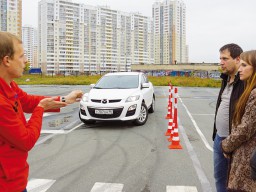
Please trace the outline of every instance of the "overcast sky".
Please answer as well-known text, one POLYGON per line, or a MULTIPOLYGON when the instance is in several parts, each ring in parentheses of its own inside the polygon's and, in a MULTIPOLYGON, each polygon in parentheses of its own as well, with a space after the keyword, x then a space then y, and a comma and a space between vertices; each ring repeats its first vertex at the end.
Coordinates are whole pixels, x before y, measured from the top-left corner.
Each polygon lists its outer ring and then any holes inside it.
MULTIPOLYGON (((185 2, 187 11, 187 43, 189 47, 189 62, 219 62, 219 53, 218 51, 221 46, 228 43, 237 43, 245 50, 256 49, 256 0, 182 0, 185 2)), ((108 5, 111 9, 115 9, 126 12, 139 12, 143 15, 148 16, 152 16, 152 6, 155 0, 77 0, 73 0, 73 2, 78 2, 95 6, 100 5, 108 5)), ((28 24, 37 27, 37 9, 39 0, 23 0, 23 25, 28 24)))

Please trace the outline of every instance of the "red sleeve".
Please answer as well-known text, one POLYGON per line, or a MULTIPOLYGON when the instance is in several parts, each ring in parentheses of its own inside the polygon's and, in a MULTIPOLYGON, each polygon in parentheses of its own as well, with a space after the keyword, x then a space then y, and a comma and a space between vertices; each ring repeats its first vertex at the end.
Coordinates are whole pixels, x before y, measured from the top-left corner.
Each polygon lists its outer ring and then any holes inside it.
POLYGON ((34 110, 32 115, 28 123, 24 124, 24 122, 19 116, 13 109, 11 105, 9 103, 1 101, 0 108, 0 134, 3 140, 8 142, 10 145, 25 151, 29 151, 35 144, 39 137, 41 129, 42 123, 42 118, 44 110, 40 107, 36 107, 34 110))
MULTIPOLYGON (((22 106, 23 111, 26 113, 32 113, 37 106, 40 101, 45 98, 47 98, 46 96, 30 95, 29 95, 21 89, 15 84, 15 90, 18 95, 18 99, 19 99, 22 106)), ((51 109, 53 110, 48 110, 44 112, 60 112, 60 109, 51 109)), ((57 100, 60 101, 60 97, 58 97, 57 100)))

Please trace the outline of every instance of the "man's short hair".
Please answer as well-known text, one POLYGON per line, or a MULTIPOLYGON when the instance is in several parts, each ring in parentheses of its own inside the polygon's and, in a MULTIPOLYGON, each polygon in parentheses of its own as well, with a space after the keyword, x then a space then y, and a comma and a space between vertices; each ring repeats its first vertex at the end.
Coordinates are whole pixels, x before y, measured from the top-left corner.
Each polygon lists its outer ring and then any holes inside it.
POLYGON ((8 56, 12 59, 14 55, 14 41, 18 41, 16 42, 21 43, 23 42, 16 36, 8 32, 4 32, 0 31, 0 64, 5 56, 8 56))
POLYGON ((232 43, 228 44, 227 44, 222 47, 221 47, 219 51, 222 52, 225 50, 228 50, 230 52, 230 56, 234 59, 240 56, 240 55, 243 51, 241 47, 239 45, 232 43))

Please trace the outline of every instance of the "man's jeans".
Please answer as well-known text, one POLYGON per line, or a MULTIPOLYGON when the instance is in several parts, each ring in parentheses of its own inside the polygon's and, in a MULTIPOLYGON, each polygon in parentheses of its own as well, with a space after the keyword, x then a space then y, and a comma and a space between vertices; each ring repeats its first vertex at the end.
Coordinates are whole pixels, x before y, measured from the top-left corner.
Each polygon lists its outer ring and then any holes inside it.
POLYGON ((221 146, 221 141, 225 139, 225 137, 219 137, 217 133, 214 141, 214 145, 213 148, 214 152, 213 156, 214 160, 214 175, 216 188, 217 192, 226 192, 227 182, 228 163, 228 160, 224 157, 221 146))
POLYGON ((26 188, 24 191, 21 192, 27 192, 26 188))

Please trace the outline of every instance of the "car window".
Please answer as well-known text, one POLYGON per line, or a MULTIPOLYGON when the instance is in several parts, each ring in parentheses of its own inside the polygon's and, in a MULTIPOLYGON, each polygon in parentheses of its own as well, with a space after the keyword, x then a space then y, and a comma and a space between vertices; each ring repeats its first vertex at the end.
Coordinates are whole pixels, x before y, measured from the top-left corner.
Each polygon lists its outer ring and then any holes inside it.
POLYGON ((97 83, 94 88, 97 89, 124 89, 137 88, 139 83, 139 76, 137 75, 114 75, 110 76, 103 76, 97 83))

